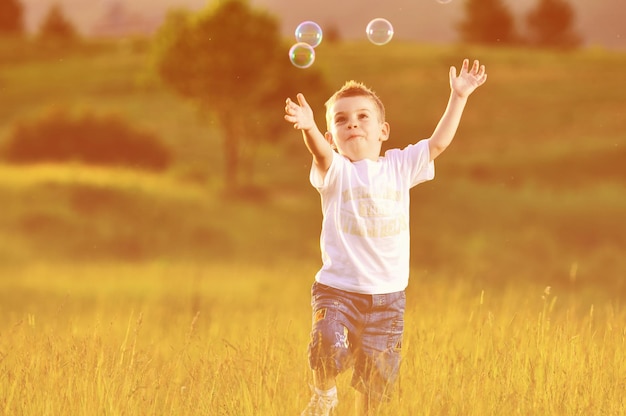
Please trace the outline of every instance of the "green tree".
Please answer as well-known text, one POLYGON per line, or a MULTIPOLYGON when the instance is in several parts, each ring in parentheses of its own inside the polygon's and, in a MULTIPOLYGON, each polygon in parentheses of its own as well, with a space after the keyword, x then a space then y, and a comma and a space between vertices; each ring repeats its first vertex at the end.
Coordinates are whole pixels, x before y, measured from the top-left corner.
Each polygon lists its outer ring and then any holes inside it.
POLYGON ((23 22, 23 5, 17 0, 0 0, 0 36, 11 36, 22 35, 24 31, 23 22))
POLYGON ((58 4, 53 4, 49 9, 47 14, 40 27, 39 34, 42 38, 61 40, 73 40, 77 37, 77 33, 73 25, 67 18, 58 4))
POLYGON ((220 2, 214 7, 194 15, 183 11, 170 12, 164 25, 157 34, 155 54, 158 73, 162 79, 181 95, 197 102, 201 108, 214 115, 222 132, 226 186, 230 189, 236 189, 244 180, 248 185, 252 180, 252 168, 259 142, 276 140, 282 136, 289 126, 281 117, 285 98, 301 91, 311 95, 313 103, 328 95, 326 84, 318 71, 295 69, 288 60, 289 45, 283 43, 277 20, 264 12, 253 9, 245 1, 228 0, 220 2), (242 178, 242 172, 247 174, 242 178))
POLYGON ((550 47, 566 49, 570 49, 579 46, 581 42, 581 38, 573 29, 575 16, 572 6, 564 0, 539 0, 538 5, 527 14, 526 21, 529 32, 529 42, 533 45, 541 47, 550 47))
POLYGON ((518 37, 515 29, 515 22, 512 14, 502 0, 467 0, 465 3, 465 18, 459 23, 458 28, 462 40, 467 43, 486 44, 490 45, 497 44, 511 44, 518 41, 518 37))

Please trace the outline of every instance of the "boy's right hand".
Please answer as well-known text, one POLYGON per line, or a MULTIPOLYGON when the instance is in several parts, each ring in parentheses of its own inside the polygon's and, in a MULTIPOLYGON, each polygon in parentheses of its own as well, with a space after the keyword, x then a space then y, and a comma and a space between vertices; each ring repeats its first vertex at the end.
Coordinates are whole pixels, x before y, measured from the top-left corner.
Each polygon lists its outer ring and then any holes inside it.
POLYGON ((285 113, 286 113, 284 117, 287 122, 293 123, 294 128, 305 131, 311 130, 315 127, 315 123, 312 109, 307 102, 303 94, 299 93, 297 95, 298 104, 294 102, 289 98, 286 99, 285 113))

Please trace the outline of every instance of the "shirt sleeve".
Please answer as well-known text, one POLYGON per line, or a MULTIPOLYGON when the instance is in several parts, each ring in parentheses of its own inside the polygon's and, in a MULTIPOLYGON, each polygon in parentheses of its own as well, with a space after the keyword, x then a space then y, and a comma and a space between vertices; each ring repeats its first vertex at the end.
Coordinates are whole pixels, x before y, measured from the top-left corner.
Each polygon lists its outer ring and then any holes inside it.
POLYGON ((324 178, 322 178, 322 174, 317 168, 314 162, 311 167, 309 178, 311 185, 319 191, 323 189, 328 187, 336 173, 338 163, 340 162, 340 156, 337 152, 333 151, 333 158, 330 166, 324 178))
POLYGON ((435 174, 434 161, 430 161, 430 156, 428 139, 423 139, 400 150, 398 149, 388 151, 385 156, 395 158, 400 170, 408 178, 409 186, 412 187, 420 183, 434 179, 435 174))

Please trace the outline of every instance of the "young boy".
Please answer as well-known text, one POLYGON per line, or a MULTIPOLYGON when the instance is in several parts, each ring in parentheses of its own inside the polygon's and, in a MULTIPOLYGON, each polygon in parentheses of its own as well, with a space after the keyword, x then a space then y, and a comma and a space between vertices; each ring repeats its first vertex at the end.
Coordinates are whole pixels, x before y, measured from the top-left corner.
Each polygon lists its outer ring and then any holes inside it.
POLYGON ((322 267, 316 275, 312 290, 312 327, 308 361, 313 371, 314 391, 312 399, 302 415, 328 416, 338 403, 335 377, 350 366, 354 368, 352 384, 356 391, 356 411, 358 415, 367 415, 389 396, 389 390, 398 375, 404 322, 405 290, 409 277, 409 190, 417 184, 434 178, 434 159, 446 149, 454 137, 469 95, 487 80, 486 68, 476 60, 470 68, 466 58, 457 77, 456 67, 451 67, 449 75, 451 93, 446 110, 431 137, 401 149, 393 149, 380 156, 382 142, 389 138, 390 126, 385 120, 384 106, 375 93, 361 83, 349 81, 326 102, 327 132, 323 135, 314 122, 313 111, 302 94, 297 94, 297 103, 287 98, 284 118, 303 134, 304 142, 313 158, 309 181, 321 194, 323 218, 321 236, 322 267))

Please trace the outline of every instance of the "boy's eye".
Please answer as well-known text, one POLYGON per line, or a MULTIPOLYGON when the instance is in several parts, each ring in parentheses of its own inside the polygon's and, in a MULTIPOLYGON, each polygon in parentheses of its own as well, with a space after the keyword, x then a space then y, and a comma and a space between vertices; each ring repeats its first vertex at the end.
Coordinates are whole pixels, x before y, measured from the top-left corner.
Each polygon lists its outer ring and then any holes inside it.
POLYGON ((359 117, 361 119, 366 119, 368 118, 368 114, 362 113, 364 114, 360 114, 359 117))
POLYGON ((338 117, 335 119, 335 123, 339 124, 345 122, 345 117, 338 117))

